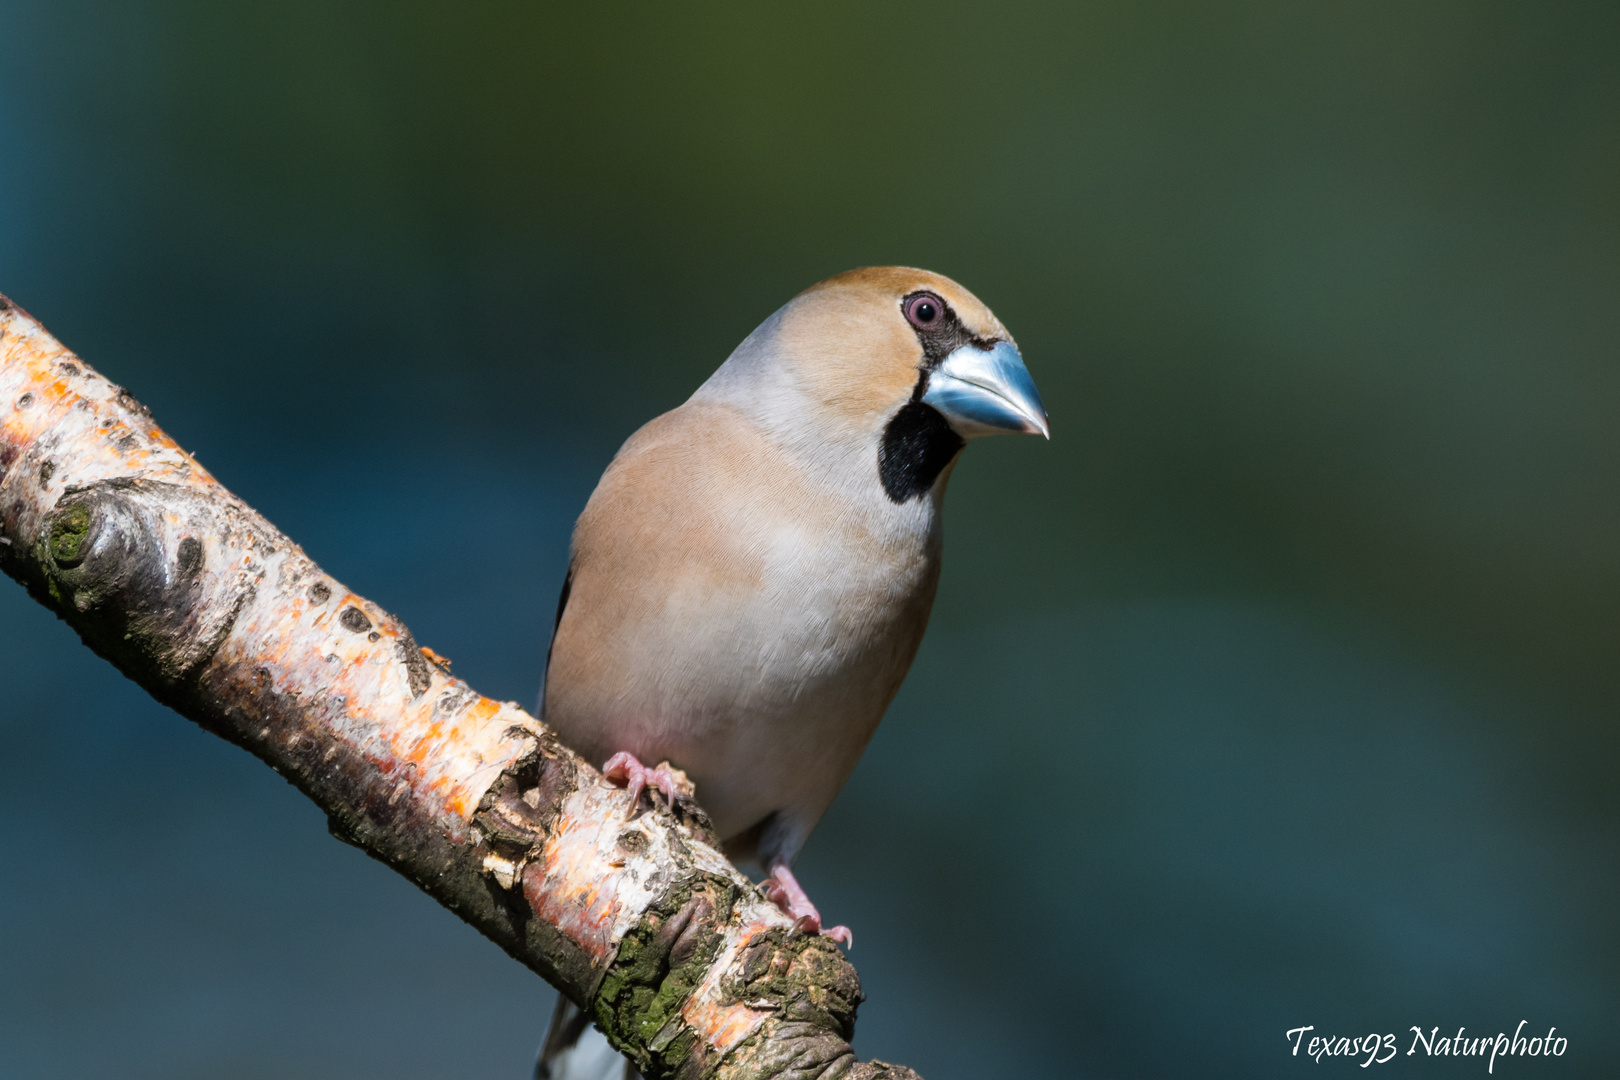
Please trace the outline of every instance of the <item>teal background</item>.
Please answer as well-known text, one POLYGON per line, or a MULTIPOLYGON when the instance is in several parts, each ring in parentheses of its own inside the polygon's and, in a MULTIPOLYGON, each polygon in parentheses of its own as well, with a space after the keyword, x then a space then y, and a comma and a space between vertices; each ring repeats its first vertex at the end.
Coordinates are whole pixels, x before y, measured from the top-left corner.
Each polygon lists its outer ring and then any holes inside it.
MULTIPOLYGON (((798 866, 824 912, 853 926, 866 991, 856 1048, 928 1077, 1259 1077, 1350 1073, 1357 1063, 1290 1056, 1285 1030, 1396 1034, 1403 1054, 1366 1075, 1477 1076, 1485 1065, 1405 1056, 1413 1024, 1478 1034, 1558 1026, 1564 1058, 1496 1065, 1510 1076, 1612 1076, 1620 1056, 1620 733, 1620 8, 1603 3, 591 5, 0 1, 0 287, 107 376, 128 387, 177 439, 344 582, 395 612, 485 694, 532 701, 574 517, 616 446, 643 421, 681 401, 755 324, 807 284, 858 264, 920 264, 960 279, 1013 329, 1050 409, 1054 436, 971 446, 948 497, 946 567, 931 631, 901 697, 798 866)), ((322 816, 266 768, 150 702, 10 583, 0 583, 0 1076, 100 1078, 523 1077, 544 1028, 552 991, 402 880, 326 836, 322 816)))

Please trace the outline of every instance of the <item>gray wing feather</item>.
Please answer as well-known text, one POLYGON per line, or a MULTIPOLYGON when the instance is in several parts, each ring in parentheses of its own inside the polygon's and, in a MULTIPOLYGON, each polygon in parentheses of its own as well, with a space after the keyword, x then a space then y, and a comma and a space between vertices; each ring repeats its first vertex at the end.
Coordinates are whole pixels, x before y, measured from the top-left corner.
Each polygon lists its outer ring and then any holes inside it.
POLYGON ((534 1071, 534 1080, 642 1080, 631 1062, 614 1050, 602 1033, 578 1007, 565 996, 560 995, 547 1036, 543 1044, 534 1071))

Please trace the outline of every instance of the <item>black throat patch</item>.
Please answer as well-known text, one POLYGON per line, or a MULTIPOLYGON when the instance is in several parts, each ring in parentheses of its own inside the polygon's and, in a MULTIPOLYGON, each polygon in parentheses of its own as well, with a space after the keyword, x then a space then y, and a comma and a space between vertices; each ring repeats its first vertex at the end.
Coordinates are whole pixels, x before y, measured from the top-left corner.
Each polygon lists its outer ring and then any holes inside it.
POLYGON ((901 408, 886 425, 879 451, 879 475, 887 497, 896 504, 902 504, 929 491, 940 474, 966 444, 935 408, 915 399, 901 408))

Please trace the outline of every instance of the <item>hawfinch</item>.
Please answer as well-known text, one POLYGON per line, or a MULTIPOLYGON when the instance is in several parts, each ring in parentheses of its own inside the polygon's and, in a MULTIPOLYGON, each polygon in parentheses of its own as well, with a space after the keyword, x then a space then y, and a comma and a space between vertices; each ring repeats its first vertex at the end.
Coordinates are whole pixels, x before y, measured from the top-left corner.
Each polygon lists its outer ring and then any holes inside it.
POLYGON ((850 774, 913 660, 930 614, 942 561, 942 497, 956 457, 970 438, 1008 432, 1048 434, 1048 417, 1008 331, 976 297, 949 279, 922 270, 880 266, 842 273, 799 294, 752 332, 688 401, 637 430, 612 460, 576 525, 542 691, 541 714, 566 743, 604 765, 606 778, 640 791, 650 784, 674 800, 674 777, 643 762, 667 762, 687 773, 731 858, 760 864, 771 899, 806 929, 849 943, 847 927, 827 928, 790 871, 791 862, 850 774))

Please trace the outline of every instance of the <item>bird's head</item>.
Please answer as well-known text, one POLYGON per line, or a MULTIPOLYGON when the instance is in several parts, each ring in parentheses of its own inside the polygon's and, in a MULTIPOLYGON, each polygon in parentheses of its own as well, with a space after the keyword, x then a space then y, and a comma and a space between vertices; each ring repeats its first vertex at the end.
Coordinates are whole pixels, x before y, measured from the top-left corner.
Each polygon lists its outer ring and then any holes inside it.
POLYGON ((988 308, 962 286, 936 273, 904 267, 870 267, 847 272, 819 283, 794 298, 751 334, 700 393, 741 407, 794 444, 869 448, 876 441, 878 475, 890 500, 901 504, 930 490, 968 439, 1003 433, 1049 434, 1048 420, 1036 387, 1008 331, 988 308))

